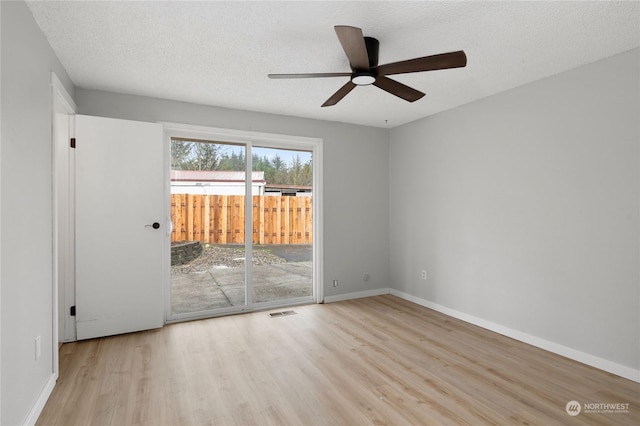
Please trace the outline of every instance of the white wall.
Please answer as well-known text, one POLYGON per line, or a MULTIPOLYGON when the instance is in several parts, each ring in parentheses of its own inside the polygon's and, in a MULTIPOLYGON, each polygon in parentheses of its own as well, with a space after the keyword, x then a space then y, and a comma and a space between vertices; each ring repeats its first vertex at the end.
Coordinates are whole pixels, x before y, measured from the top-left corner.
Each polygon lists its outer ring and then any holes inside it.
POLYGON ((388 200, 388 131, 385 129, 235 110, 136 96, 89 90, 78 89, 75 94, 80 114, 153 122, 160 121, 297 136, 323 138, 323 156, 324 174, 323 178, 324 260, 323 264, 325 297, 388 288, 389 278, 388 270, 389 260, 388 253, 389 219, 387 206, 388 200), (352 188, 369 188, 373 186, 377 191, 356 191, 352 188), (332 279, 339 279, 340 287, 332 288, 332 279), (362 277, 366 273, 370 275, 370 280, 365 282, 362 277))
POLYGON ((639 283, 640 189, 639 145, 640 133, 640 50, 634 50, 391 130, 390 137, 390 255, 392 287, 406 295, 569 348, 612 364, 640 379, 640 287, 639 283), (427 281, 420 279, 420 270, 427 270, 427 281))
POLYGON ((52 121, 50 71, 56 72, 72 95, 74 88, 32 17, 24 2, 0 2, 1 14, 1 70, 2 156, 0 165, 1 173, 1 255, 0 259, 1 301, 1 425, 23 424, 30 415, 46 387, 50 385, 53 377, 52 340, 54 323, 52 310, 53 302, 52 221, 52 121), (35 361, 35 336, 42 337, 42 357, 35 361))

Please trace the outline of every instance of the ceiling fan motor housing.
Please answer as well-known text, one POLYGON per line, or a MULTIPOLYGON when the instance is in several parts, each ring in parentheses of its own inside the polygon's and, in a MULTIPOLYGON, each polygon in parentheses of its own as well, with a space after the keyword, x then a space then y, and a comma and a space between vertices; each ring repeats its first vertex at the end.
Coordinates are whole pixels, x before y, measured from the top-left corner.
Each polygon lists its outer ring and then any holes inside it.
POLYGON ((374 68, 378 66, 379 52, 379 42, 377 39, 370 37, 364 37, 367 52, 369 60, 369 67, 370 69, 374 68))
POLYGON ((351 82, 356 85, 369 85, 375 82, 377 75, 373 70, 378 64, 379 46, 379 42, 377 39, 370 37, 364 37, 368 57, 369 63, 369 69, 365 70, 354 69, 351 78, 351 82))

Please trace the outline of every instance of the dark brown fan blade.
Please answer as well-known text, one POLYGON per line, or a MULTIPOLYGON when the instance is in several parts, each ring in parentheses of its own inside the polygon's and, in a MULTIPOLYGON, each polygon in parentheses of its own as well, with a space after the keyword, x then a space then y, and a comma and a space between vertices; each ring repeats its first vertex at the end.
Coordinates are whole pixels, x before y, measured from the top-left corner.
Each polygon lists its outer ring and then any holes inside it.
POLYGON ((466 67, 467 59, 464 51, 453 52, 429 56, 381 65, 376 68, 378 75, 390 75, 417 72, 463 67, 466 67))
POLYGON ((328 99, 322 106, 323 107, 332 106, 336 104, 343 98, 352 90, 357 86, 349 80, 345 85, 344 85, 328 99))
POLYGON ((290 74, 268 74, 268 77, 272 79, 284 79, 305 78, 311 78, 334 77, 340 77, 351 76, 352 73, 344 72, 342 73, 312 73, 290 74))
POLYGON ((350 63, 351 68, 354 70, 364 71, 369 69, 369 59, 363 34, 360 28, 348 26, 335 26, 334 28, 345 53, 350 63))
POLYGON ((381 88, 389 93, 399 97, 409 102, 413 102, 423 97, 425 94, 421 92, 403 84, 389 78, 383 76, 379 76, 373 84, 377 87, 381 88))

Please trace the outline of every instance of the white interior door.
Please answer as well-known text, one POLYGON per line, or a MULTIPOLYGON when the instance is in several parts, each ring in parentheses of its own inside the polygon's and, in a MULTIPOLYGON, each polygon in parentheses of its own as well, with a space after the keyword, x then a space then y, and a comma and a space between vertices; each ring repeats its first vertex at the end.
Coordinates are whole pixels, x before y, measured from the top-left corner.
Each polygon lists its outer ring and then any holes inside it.
POLYGON ((162 127, 158 124, 76 115, 76 124, 76 316, 77 336, 79 340, 161 327, 164 321, 163 314, 164 245, 165 231, 163 200, 164 180, 163 165, 162 127))

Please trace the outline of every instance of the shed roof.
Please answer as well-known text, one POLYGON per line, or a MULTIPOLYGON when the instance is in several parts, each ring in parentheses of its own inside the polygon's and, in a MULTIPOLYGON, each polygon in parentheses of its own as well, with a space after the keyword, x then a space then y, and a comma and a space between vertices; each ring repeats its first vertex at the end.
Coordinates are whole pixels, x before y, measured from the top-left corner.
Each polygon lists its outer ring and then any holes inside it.
POLYGON ((301 185, 279 184, 267 184, 264 186, 268 189, 280 190, 278 189, 286 190, 292 190, 311 191, 313 186, 301 185))
MULTIPOLYGON (((245 171, 220 171, 198 170, 171 170, 170 178, 172 182, 244 182, 245 180, 245 171)), ((266 183, 264 176, 264 171, 252 171, 252 182, 266 183)))

